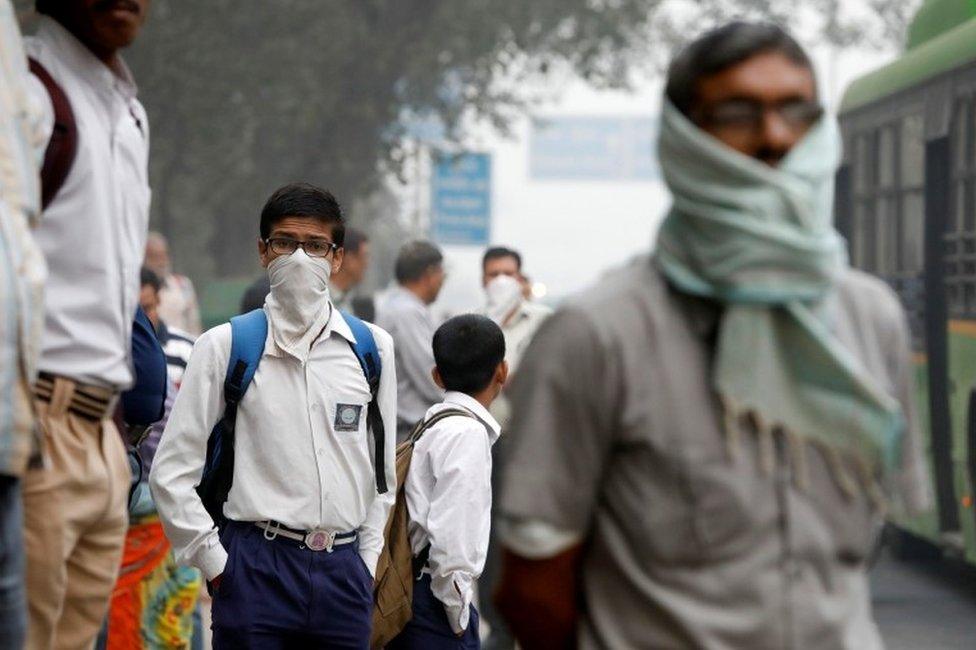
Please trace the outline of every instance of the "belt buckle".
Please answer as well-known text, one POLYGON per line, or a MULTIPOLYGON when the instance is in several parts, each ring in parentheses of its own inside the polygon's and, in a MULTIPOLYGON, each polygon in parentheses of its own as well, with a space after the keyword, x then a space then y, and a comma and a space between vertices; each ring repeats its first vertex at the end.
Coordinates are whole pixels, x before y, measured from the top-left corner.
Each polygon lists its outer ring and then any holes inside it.
POLYGON ((307 548, 313 551, 320 551, 324 550, 330 554, 333 550, 336 533, 323 530, 314 530, 307 533, 304 539, 304 543, 307 548))

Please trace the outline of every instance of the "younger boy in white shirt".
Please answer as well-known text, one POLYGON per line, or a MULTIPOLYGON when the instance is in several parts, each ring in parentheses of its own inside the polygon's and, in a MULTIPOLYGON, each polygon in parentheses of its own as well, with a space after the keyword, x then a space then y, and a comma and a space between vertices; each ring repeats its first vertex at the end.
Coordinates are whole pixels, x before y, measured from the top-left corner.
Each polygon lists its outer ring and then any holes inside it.
POLYGON ((489 539, 491 500, 491 447, 498 438, 501 428, 487 410, 507 381, 504 334, 492 320, 475 314, 452 318, 439 328, 433 337, 434 381, 446 391, 444 401, 428 409, 425 421, 446 410, 459 410, 459 415, 444 418, 426 430, 416 442, 404 488, 410 520, 408 534, 420 574, 414 585, 412 620, 388 647, 393 650, 479 648, 478 613, 472 602, 473 590, 484 566, 489 539))

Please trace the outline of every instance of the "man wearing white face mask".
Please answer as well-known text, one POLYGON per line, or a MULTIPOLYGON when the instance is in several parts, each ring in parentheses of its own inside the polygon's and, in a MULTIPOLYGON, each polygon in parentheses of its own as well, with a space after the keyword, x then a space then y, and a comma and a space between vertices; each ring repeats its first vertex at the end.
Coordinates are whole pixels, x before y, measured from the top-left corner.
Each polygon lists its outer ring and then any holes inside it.
POLYGON ((491 318, 502 327, 506 340, 506 357, 511 373, 515 371, 527 345, 544 320, 553 312, 550 308, 530 302, 525 298, 522 277, 522 257, 517 251, 504 247, 488 248, 483 257, 483 284, 486 294, 485 315, 491 318))
POLYGON ((178 561, 201 568, 213 592, 214 648, 272 647, 365 648, 369 645, 373 578, 395 487, 396 378, 392 339, 385 331, 335 310, 330 298, 329 278, 343 263, 344 218, 333 195, 307 184, 282 187, 269 199, 261 215, 260 260, 269 273, 272 288, 263 308, 237 318, 266 325, 257 362, 245 361, 241 319, 208 331, 198 339, 156 456, 150 480, 157 507, 178 561), (213 463, 208 441, 220 431, 231 450, 232 481, 219 508, 212 507, 206 488, 213 463), (368 341, 375 341, 373 364, 379 372, 377 387, 361 354, 368 341))

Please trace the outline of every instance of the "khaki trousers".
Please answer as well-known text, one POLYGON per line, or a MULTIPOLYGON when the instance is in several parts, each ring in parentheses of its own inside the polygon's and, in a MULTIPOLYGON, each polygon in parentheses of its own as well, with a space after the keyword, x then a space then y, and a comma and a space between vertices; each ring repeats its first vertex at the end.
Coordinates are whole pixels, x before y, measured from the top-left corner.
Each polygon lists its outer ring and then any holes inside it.
POLYGON ((24 478, 23 487, 29 619, 27 645, 28 650, 89 650, 105 620, 112 590, 119 570, 128 520, 128 496, 130 472, 124 446, 116 427, 110 418, 92 422, 67 410, 77 384, 69 380, 57 377, 50 403, 37 400, 38 419, 42 430, 48 463, 47 468, 29 471, 24 478))

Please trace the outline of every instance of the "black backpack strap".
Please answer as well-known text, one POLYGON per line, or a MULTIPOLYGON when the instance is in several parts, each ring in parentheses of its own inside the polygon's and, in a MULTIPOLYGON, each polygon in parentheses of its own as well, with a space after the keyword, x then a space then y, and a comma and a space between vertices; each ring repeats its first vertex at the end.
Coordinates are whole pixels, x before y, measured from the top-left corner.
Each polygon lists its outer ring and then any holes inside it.
POLYGON ((412 568, 414 580, 419 580, 422 574, 423 569, 425 568, 428 562, 431 548, 431 544, 429 542, 416 557, 415 555, 412 562, 412 568))
POLYGON ((78 140, 78 131, 71 103, 62 88, 36 59, 28 58, 28 64, 30 70, 43 84, 51 100, 54 111, 54 127, 46 149, 41 174, 42 200, 42 210, 47 208, 62 187, 72 167, 77 152, 78 140))

